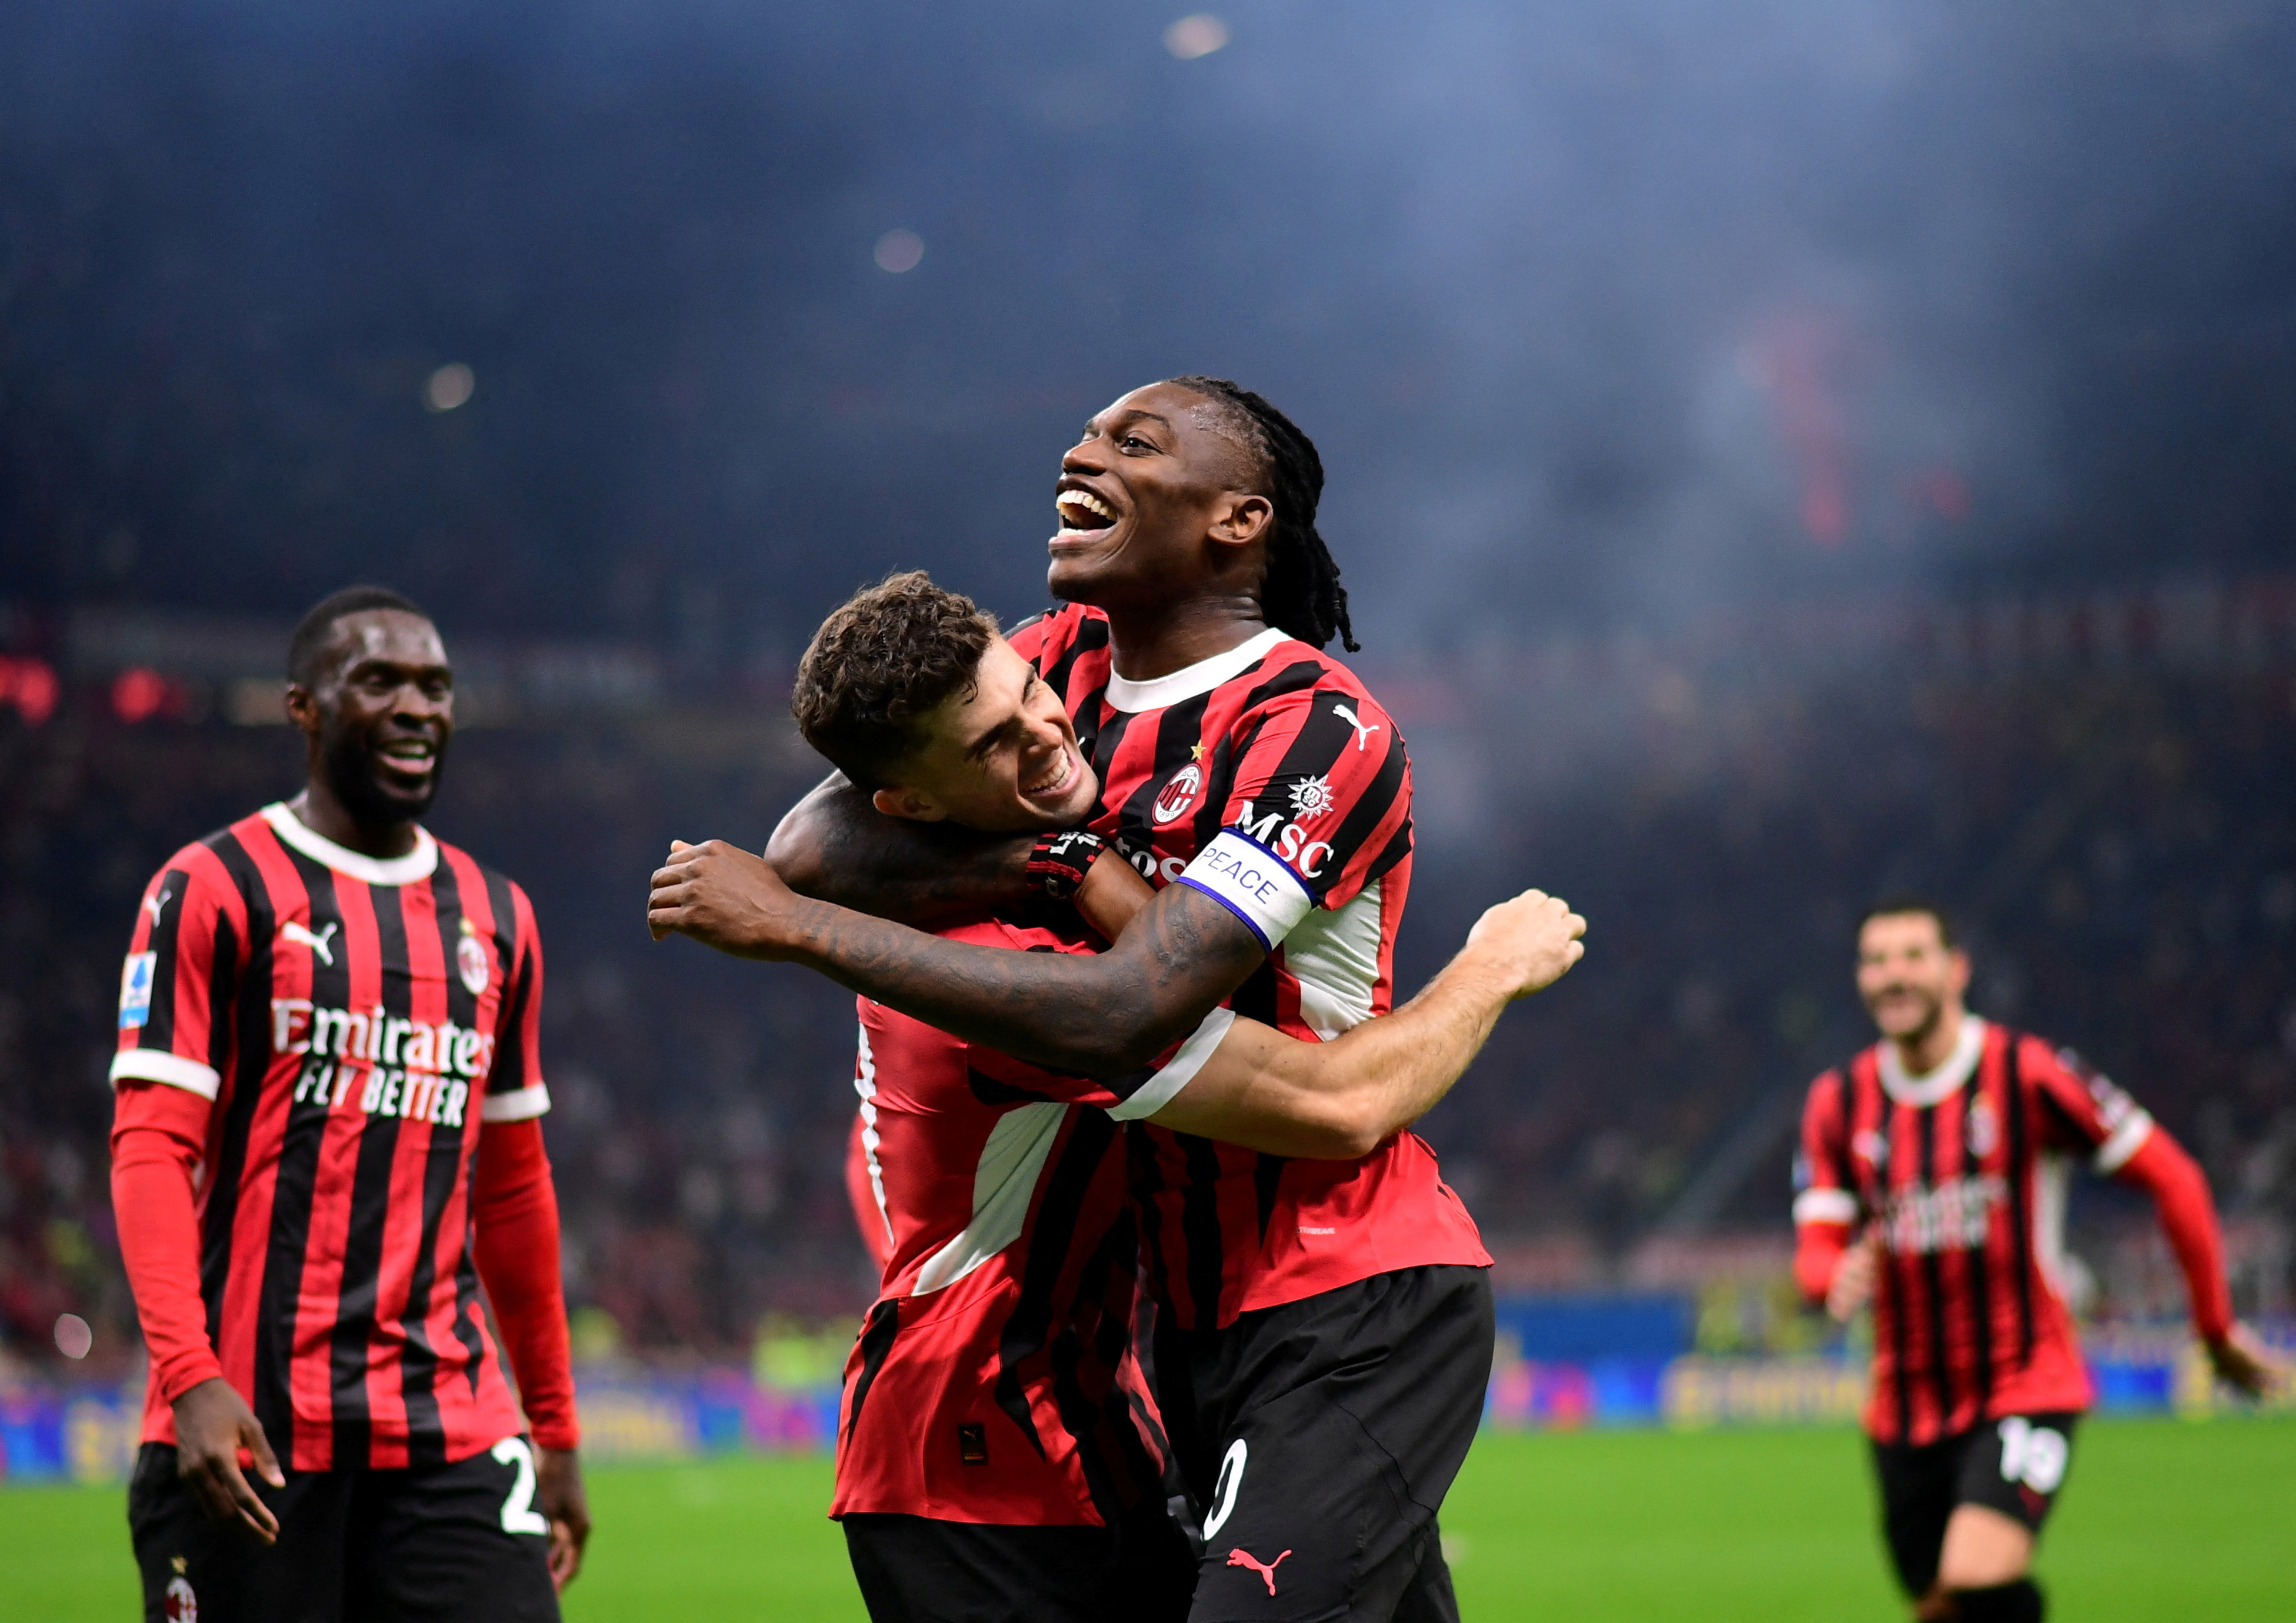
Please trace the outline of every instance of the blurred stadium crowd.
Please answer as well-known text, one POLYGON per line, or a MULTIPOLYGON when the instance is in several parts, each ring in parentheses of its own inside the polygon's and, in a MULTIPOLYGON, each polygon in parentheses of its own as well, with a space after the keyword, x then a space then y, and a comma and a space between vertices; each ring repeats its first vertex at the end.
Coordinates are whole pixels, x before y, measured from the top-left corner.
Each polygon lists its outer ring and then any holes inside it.
MULTIPOLYGON (((1868 1039, 1849 980, 1855 915, 1877 893, 1918 888, 1958 907, 1977 960, 1976 1008, 2076 1045, 2138 1094, 2202 1158, 2218 1193, 2242 1310, 2286 1313, 2296 1151, 2296 807, 2286 791, 2296 719, 2296 582, 2267 577, 2069 602, 1807 613, 1653 640, 1582 640, 1365 668, 1409 736, 1419 779, 1420 858, 1400 969, 1406 992, 1431 971, 1486 902, 1529 882, 1566 894, 1594 923, 1587 968, 1504 1024, 1488 1055, 1423 1128, 1492 1239, 1503 1289, 1667 1288, 1702 1293, 1702 1346, 1788 1348, 1817 1333, 1782 1294, 1791 1129, 1806 1080, 1868 1039)), ((841 1182, 854 1029, 849 998, 824 981, 646 939, 642 881, 670 837, 762 839, 818 770, 786 720, 777 683, 689 691, 626 653, 460 644, 466 715, 431 826, 517 877, 535 897, 548 960, 545 1058, 579 1351, 672 1365, 746 1357, 767 1321, 821 1325, 831 1353, 871 1289, 841 1182)), ((0 1360, 62 1369, 54 1325, 68 1312, 94 1326, 86 1373, 123 1373, 135 1358, 135 1324, 109 1218, 104 1080, 119 968, 141 883, 176 847, 298 787, 298 743, 267 713, 273 631, 193 622, 37 622, 20 615, 0 632, 0 1360)), ((2105 1318, 2175 1318, 2182 1299, 2143 1204, 2088 1183, 2075 1201, 2075 1242, 2105 1318)))

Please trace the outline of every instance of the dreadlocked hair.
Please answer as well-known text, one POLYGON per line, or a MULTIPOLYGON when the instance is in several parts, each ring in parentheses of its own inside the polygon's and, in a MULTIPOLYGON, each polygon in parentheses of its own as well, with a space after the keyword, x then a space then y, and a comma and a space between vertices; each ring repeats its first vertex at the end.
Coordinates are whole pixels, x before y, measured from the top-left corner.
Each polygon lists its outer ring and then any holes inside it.
POLYGON ((1316 526, 1316 511, 1324 482, 1324 470, 1314 443, 1264 397, 1226 379, 1188 373, 1167 381, 1210 398, 1229 429, 1243 439, 1259 461, 1275 516, 1262 587, 1262 611, 1268 625, 1320 649, 1337 634, 1347 652, 1357 652, 1340 572, 1316 526))

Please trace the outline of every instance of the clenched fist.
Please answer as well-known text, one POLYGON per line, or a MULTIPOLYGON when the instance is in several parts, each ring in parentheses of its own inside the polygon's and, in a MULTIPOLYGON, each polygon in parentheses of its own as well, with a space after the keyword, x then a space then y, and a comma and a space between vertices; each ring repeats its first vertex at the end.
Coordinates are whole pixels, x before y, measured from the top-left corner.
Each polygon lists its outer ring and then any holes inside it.
POLYGON ((674 840, 665 865, 652 874, 647 919, 654 939, 680 932, 728 955, 771 960, 783 955, 792 935, 793 914, 802 903, 763 858, 714 839, 699 846, 674 840))
POLYGON ((1584 956, 1587 921, 1561 899, 1534 889, 1486 910, 1471 931, 1463 955, 1483 964, 1507 984, 1511 1000, 1541 990, 1562 977, 1584 956))

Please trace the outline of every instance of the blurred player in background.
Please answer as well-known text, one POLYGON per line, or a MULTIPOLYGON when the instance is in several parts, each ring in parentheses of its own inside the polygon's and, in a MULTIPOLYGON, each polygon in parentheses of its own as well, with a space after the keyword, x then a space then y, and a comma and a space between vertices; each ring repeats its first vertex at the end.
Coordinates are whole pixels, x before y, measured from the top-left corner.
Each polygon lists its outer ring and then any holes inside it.
MULTIPOLYGON (((1088 1619, 1184 1617, 1194 1583, 1194 1556, 1167 1517, 1160 1487, 1162 1434, 1131 1349, 1137 1230, 1126 1196, 1122 1120, 1180 1121, 1207 1136, 1291 1153, 1351 1159, 1425 1112, 1472 1061, 1506 1003, 1553 980, 1578 958, 1583 921, 1537 891, 1490 911, 1456 961, 1408 1006, 1324 1045, 1238 1019, 1210 1047, 1112 1085, 1048 1071, 966 1043, 863 997, 856 1086, 862 1098, 849 1182, 865 1236, 892 1250, 849 1369, 835 1503, 872 1616, 885 1623, 964 1619, 1004 1608, 1030 1618, 1088 1619)), ((793 706, 808 739, 890 815, 996 832, 1032 831, 1047 815, 1021 788, 1053 776, 1071 779, 1064 814, 1080 821, 1099 798, 1066 710, 973 603, 911 573, 865 590, 827 619, 801 662, 793 706)), ((1127 864, 1092 862, 1099 842, 1079 834, 1078 857, 1046 875, 1090 887, 1096 937, 1083 927, 1059 881, 1024 916, 949 928, 949 938, 1033 952, 1088 952, 1117 934, 1154 892, 1127 864)))
MULTIPOLYGON (((1351 648, 1344 588, 1315 522, 1324 472, 1313 443, 1271 403, 1224 380, 1188 375, 1136 389, 1096 414, 1061 462, 1047 586, 1064 606, 1015 631, 1010 643, 1071 719, 1079 746, 1019 785, 1029 803, 1057 811, 1089 768, 1102 785, 1089 828, 1160 889, 1105 954, 1029 954, 947 940, 791 893, 770 865, 718 846, 656 878, 672 926, 738 955, 805 962, 882 1004, 983 1047, 1063 1073, 1119 1080, 1210 1046, 1239 1014, 1304 1039, 1329 1039, 1390 1007, 1393 943, 1409 885, 1411 768, 1396 726, 1349 668, 1319 652, 1335 635, 1351 648), (682 906, 685 884, 710 892, 709 907, 682 906)), ((1494 1343, 1488 1254, 1424 1141, 1403 1131, 1342 1161, 1275 1154, 1154 1124, 1136 1129, 1131 1176, 1157 1307, 1157 1394, 1190 1488, 1205 1509, 1198 1616, 1456 1617, 1435 1517, 1478 1426, 1494 1343)), ((1062 860, 1048 840, 993 839, 886 816, 855 785, 832 782, 783 821, 768 851, 804 891, 927 925, 1020 905, 1031 865, 1062 860)))
POLYGON ((306 788, 176 853, 146 888, 123 980, 114 1084, 113 1192, 120 1244, 151 1360, 143 1444, 129 1489, 129 1518, 149 1619, 548 1619, 578 1566, 588 1529, 559 1265, 558 1214, 538 1118, 549 1107, 537 1048, 544 965, 531 907, 520 888, 422 829, 453 733, 453 676, 435 627, 411 602, 377 587, 353 587, 322 601, 297 627, 289 650, 287 712, 305 739, 306 788), (521 1393, 505 1383, 478 1298, 483 1280, 521 1393))
POLYGON ((2044 1597, 2028 1574, 2034 1542, 2068 1471, 2076 1422, 2093 1396, 2058 1274, 2066 1178, 2074 1158, 2150 1192, 2188 1285, 2194 1323, 2220 1377, 2248 1393, 2260 1393, 2275 1377, 2258 1340, 2233 1319, 2210 1193, 2199 1167, 2133 1100, 2072 1053, 1965 1012, 1971 963, 1937 906, 1909 899, 1878 906, 1860 922, 1857 988, 1883 1038, 1810 1086, 1796 1164, 1797 1282, 1841 1320, 1874 1301, 1875 1351, 1866 1420, 1882 1495, 1885 1535, 1898 1577, 1920 1619, 2036 1623, 2044 1597))

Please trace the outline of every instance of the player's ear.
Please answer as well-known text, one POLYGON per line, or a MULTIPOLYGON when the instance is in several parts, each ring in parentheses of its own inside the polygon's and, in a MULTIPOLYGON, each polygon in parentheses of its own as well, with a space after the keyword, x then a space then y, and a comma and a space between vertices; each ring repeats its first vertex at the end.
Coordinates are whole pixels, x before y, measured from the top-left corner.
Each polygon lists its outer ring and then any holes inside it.
POLYGON ((882 815, 922 822, 944 821, 948 814, 931 798, 913 789, 902 788, 881 788, 873 792, 872 803, 882 815))
POLYGON ((1262 536, 1273 525, 1273 507, 1268 498, 1254 492, 1226 492, 1215 509, 1210 529, 1210 538, 1226 545, 1243 545, 1262 536))
POLYGON ((286 690, 283 701, 284 711, 290 723, 307 734, 315 734, 320 730, 320 713, 316 698, 308 688, 299 683, 291 683, 286 690))

